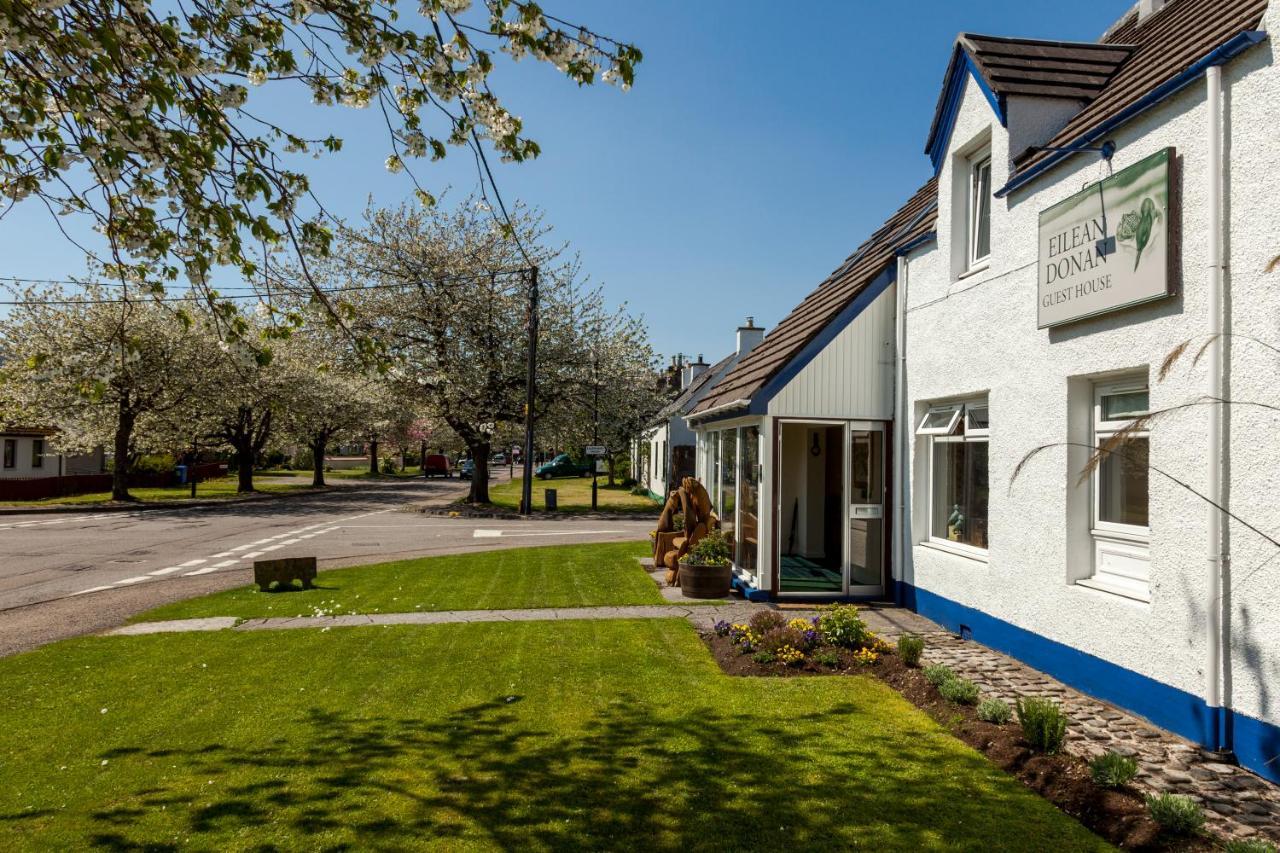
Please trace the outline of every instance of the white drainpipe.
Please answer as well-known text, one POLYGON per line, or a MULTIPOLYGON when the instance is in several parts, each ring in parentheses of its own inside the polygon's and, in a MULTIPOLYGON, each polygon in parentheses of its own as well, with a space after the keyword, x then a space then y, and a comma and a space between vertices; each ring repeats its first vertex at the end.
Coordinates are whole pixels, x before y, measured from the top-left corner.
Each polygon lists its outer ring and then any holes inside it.
MULTIPOLYGON (((1208 584, 1206 638, 1205 699, 1212 728, 1210 746, 1215 749, 1231 749, 1225 738, 1226 729, 1223 710, 1222 671, 1223 644, 1223 602, 1222 589, 1223 567, 1228 558, 1223 552, 1223 511, 1218 507, 1225 507, 1222 477, 1224 456, 1222 440, 1222 405, 1211 403, 1207 438, 1208 448, 1207 495, 1217 506, 1210 505, 1208 511, 1208 584)), ((1208 333, 1211 337, 1206 355, 1210 397, 1214 400, 1222 400, 1224 383, 1222 350, 1223 316, 1223 185, 1222 68, 1214 64, 1206 70, 1208 201, 1208 333)))
POLYGON ((905 581, 905 564, 907 556, 910 552, 909 533, 905 522, 906 484, 909 468, 906 456, 907 436, 911 425, 908 417, 906 395, 906 318, 907 292, 909 277, 909 261, 903 256, 898 259, 899 266, 896 287, 896 313, 895 346, 897 358, 895 374, 895 422, 893 451, 896 471, 893 481, 893 535, 892 564, 899 580, 905 581))

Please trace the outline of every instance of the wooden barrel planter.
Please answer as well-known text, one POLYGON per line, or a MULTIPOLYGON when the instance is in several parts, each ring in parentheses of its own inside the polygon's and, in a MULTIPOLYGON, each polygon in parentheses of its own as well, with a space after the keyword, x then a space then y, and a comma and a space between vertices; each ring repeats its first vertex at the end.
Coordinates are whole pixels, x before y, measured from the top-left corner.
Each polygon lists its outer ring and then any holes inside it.
POLYGON ((714 566, 691 564, 681 559, 679 571, 679 585, 685 597, 699 599, 715 599, 728 597, 731 589, 732 569, 729 563, 714 566))

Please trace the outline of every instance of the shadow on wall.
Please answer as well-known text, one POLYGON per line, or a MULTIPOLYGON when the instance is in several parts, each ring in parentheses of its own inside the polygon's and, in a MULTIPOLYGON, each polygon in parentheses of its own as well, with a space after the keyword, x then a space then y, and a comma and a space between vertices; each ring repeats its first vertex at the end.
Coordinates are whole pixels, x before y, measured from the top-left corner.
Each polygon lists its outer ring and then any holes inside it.
POLYGON ((521 697, 502 697, 431 721, 350 715, 314 710, 287 724, 287 740, 249 750, 214 744, 182 750, 131 747, 102 753, 114 765, 128 761, 177 767, 183 783, 156 782, 93 814, 93 845, 114 850, 163 850, 174 833, 210 835, 202 840, 256 837, 269 850, 271 841, 344 850, 353 837, 357 848, 396 849, 427 844, 494 845, 503 849, 603 849, 634 845, 647 848, 785 849, 794 845, 842 847, 858 838, 882 849, 921 849, 991 831, 1009 843, 1017 834, 999 829, 1028 825, 1024 798, 995 796, 977 755, 971 767, 931 738, 895 739, 887 746, 868 739, 823 737, 824 731, 876 724, 853 703, 790 719, 787 729, 761 724, 758 716, 730 714, 703 708, 655 717, 652 707, 622 694, 570 736, 547 729, 514 708, 521 697), (929 766, 961 770, 930 775, 929 766), (855 775, 838 775, 837 768, 857 768, 855 775), (811 753, 820 744, 821 765, 811 753))

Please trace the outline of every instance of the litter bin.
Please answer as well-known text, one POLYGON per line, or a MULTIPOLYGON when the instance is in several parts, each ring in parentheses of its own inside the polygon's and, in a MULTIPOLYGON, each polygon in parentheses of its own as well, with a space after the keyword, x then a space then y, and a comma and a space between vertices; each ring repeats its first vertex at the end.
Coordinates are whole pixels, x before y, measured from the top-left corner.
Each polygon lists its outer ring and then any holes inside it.
POLYGON ((182 485, 187 484, 188 466, 184 465, 176 465, 176 474, 179 484, 182 485))
POLYGON ((553 488, 544 489, 544 506, 547 511, 557 511, 557 490, 553 488))

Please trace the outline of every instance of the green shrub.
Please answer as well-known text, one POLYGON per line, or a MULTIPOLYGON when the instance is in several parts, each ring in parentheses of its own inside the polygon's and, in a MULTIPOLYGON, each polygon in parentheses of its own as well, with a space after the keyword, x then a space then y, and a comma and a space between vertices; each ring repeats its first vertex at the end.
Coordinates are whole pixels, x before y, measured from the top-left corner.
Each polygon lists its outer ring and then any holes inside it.
POLYGON ((766 664, 775 662, 776 656, 772 653, 760 651, 753 654, 752 659, 755 662, 761 664, 766 664))
POLYGON ((934 664, 924 668, 923 673, 926 680, 935 687, 939 687, 944 683, 956 678, 954 672, 947 666, 940 664, 934 664))
POLYGON ((633 478, 628 476, 621 479, 619 483, 620 487, 624 489, 632 489, 637 486, 637 481, 633 478))
POLYGON ((295 453, 293 459, 293 467, 299 470, 313 470, 314 464, 314 455, 310 448, 302 448, 295 453))
POLYGON ((1247 839, 1245 840, 1236 840, 1228 841, 1224 848, 1225 853, 1280 853, 1280 849, 1269 842, 1258 839, 1247 839))
POLYGON ((1165 794, 1146 796, 1146 803, 1152 818, 1166 831, 1179 835, 1193 835, 1203 827, 1205 820, 1203 809, 1195 800, 1186 795, 1165 794))
POLYGON ((730 561, 730 548, 728 542, 720 531, 713 530, 697 542, 690 550, 684 559, 688 564, 702 566, 720 566, 727 565, 730 561))
POLYGON ((1012 717, 1012 710, 1007 703, 999 699, 989 698, 978 704, 977 715, 981 720, 998 725, 1003 725, 1009 722, 1012 717))
POLYGON ((1026 699, 1019 699, 1016 703, 1016 713, 1024 737, 1035 750, 1048 754, 1057 753, 1063 745, 1067 726, 1067 718, 1058 705, 1051 700, 1034 697, 1026 699))
POLYGON ((1102 788, 1119 788, 1131 782, 1137 774, 1138 766, 1135 759, 1109 750, 1106 754, 1095 757, 1090 763, 1090 770, 1093 781, 1102 788))
POLYGON ((821 649, 813 654, 813 660, 820 665, 831 667, 837 667, 840 663, 840 657, 839 653, 831 649, 821 649))
POLYGON ((923 638, 915 635, 904 635, 898 638, 897 647, 898 653, 906 666, 913 667, 918 667, 925 645, 923 638))
POLYGON ((859 617, 857 607, 853 605, 836 604, 822 609, 819 617, 818 630, 824 641, 829 644, 853 649, 860 648, 867 644, 870 638, 870 633, 865 622, 859 617))
POLYGON ((771 610, 763 610, 753 615, 749 621, 749 626, 756 635, 761 637, 771 631, 786 626, 788 620, 781 613, 771 610))
POLYGON ((949 701, 965 705, 974 705, 978 703, 979 693, 977 685, 966 679, 954 677, 941 683, 938 687, 940 694, 949 701))
POLYGON ((649 492, 647 488, 643 486, 638 485, 631 488, 631 494, 635 496, 645 497, 649 497, 649 492))

